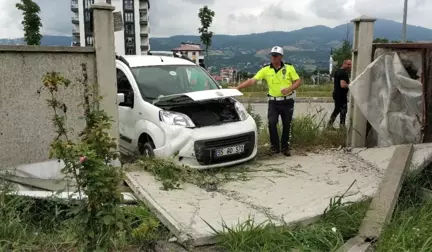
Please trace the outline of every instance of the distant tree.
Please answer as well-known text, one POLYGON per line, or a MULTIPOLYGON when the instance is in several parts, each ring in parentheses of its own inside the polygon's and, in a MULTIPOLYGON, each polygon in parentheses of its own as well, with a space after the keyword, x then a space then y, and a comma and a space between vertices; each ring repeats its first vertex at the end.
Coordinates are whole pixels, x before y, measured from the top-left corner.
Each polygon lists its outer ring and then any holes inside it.
POLYGON ((200 39, 201 41, 205 46, 206 55, 205 60, 205 65, 209 66, 208 61, 208 50, 212 43, 213 32, 209 31, 209 29, 213 21, 214 15, 215 17, 215 12, 210 9, 209 9, 207 5, 206 5, 202 8, 200 8, 198 15, 202 27, 198 28, 198 30, 200 34, 200 39))
POLYGON ((40 33, 40 29, 42 26, 41 20, 39 16, 40 10, 39 5, 32 0, 21 0, 21 2, 16 4, 16 8, 23 12, 23 19, 22 24, 24 28, 24 39, 28 45, 40 45, 42 37, 40 33))
POLYGON ((389 43, 389 40, 385 38, 377 38, 373 40, 373 43, 389 43))
POLYGON ((321 74, 329 74, 329 73, 328 69, 317 69, 312 72, 314 75, 318 74, 318 72, 321 74))
POLYGON ((254 74, 252 74, 248 72, 243 71, 239 71, 238 74, 237 73, 239 79, 242 80, 246 80, 253 77, 254 74))
MULTIPOLYGON (((390 41, 388 39, 384 38, 377 38, 373 40, 373 43, 400 43, 402 42, 398 40, 394 40, 390 41)), ((406 41, 406 43, 413 43, 413 41, 406 41)))
POLYGON ((342 43, 342 45, 340 47, 333 51, 333 60, 337 62, 336 63, 333 68, 332 75, 333 75, 335 70, 339 69, 342 65, 343 61, 347 59, 352 59, 352 45, 350 41, 348 40, 344 40, 342 43))

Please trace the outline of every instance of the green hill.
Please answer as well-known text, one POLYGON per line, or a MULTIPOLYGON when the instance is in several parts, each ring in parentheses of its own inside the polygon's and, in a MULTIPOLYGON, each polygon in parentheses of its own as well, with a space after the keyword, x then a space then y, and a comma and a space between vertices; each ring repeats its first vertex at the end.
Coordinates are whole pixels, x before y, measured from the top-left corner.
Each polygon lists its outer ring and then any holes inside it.
MULTIPOLYGON (((289 32, 269 32, 245 35, 238 35, 234 36, 226 35, 214 35, 210 55, 211 55, 209 64, 219 69, 225 66, 234 66, 240 70, 253 72, 268 61, 267 53, 270 48, 275 45, 284 46, 286 55, 286 61, 293 63, 298 67, 313 67, 327 68, 331 48, 337 48, 340 44, 347 36, 348 30, 348 38, 352 40, 352 24, 345 24, 332 28, 323 25, 304 28, 289 32)), ((375 37, 386 38, 390 40, 400 40, 402 24, 394 21, 380 19, 375 22, 375 37)), ((167 38, 151 38, 150 42, 152 50, 170 50, 179 46, 181 42, 189 41, 199 43, 199 36, 184 36, 174 36, 167 38)), ((416 41, 432 41, 432 30, 425 28, 416 26, 408 25, 407 30, 407 36, 409 40, 416 41)))

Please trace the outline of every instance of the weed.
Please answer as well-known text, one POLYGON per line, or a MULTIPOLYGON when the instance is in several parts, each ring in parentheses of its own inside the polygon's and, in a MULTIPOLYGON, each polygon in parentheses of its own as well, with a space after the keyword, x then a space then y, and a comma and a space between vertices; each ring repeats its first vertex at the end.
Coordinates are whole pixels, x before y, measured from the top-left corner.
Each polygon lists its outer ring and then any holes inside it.
POLYGON ((421 187, 430 188, 432 177, 431 165, 420 174, 414 175, 410 175, 405 182, 397 203, 396 209, 390 224, 386 227, 377 244, 377 252, 392 251, 412 251, 421 252, 432 251, 432 227, 430 224, 432 221, 432 202, 425 200, 422 196, 421 187))
MULTIPOLYGON (((321 108, 317 107, 315 112, 293 119, 291 129, 291 135, 290 144, 295 150, 302 151, 311 151, 316 149, 337 147, 341 146, 345 146, 346 132, 345 128, 333 129, 326 128, 326 115, 321 108)), ((269 147, 269 134, 267 128, 262 128, 259 133, 259 150, 260 154, 267 154, 269 147)), ((282 125, 279 125, 279 136, 282 131, 282 125)))
POLYGON ((222 231, 215 231, 219 240, 219 246, 228 251, 237 252, 257 251, 264 252, 308 251, 334 251, 342 245, 347 237, 352 237, 356 232, 367 210, 369 201, 365 200, 348 206, 335 208, 324 217, 312 225, 306 226, 292 226, 284 225, 279 227, 270 222, 256 223, 251 218, 235 227, 229 227, 224 223, 222 231))
POLYGON ((380 252, 383 251, 412 251, 421 252, 432 251, 432 228, 430 224, 432 220, 432 202, 427 202, 418 207, 410 207, 397 212, 392 223, 388 226, 378 242, 376 251, 380 252))
POLYGON ((54 112, 53 121, 57 135, 51 145, 51 156, 62 160, 66 166, 61 170, 65 176, 73 178, 76 183, 79 196, 87 195, 86 199, 81 198, 83 203, 75 205, 69 212, 73 217, 74 233, 76 237, 76 245, 83 251, 109 251, 114 247, 113 240, 117 239, 119 234, 124 230, 128 229, 124 214, 119 206, 123 199, 119 186, 123 180, 123 171, 119 168, 110 164, 118 157, 115 140, 109 135, 108 131, 111 127, 111 119, 103 110, 99 109, 99 103, 102 97, 97 96, 97 86, 87 85, 86 65, 82 64, 83 78, 81 89, 83 93, 83 106, 86 125, 83 131, 79 134, 79 138, 76 142, 72 141, 66 123, 68 109, 65 103, 58 99, 58 91, 71 86, 71 81, 54 72, 47 73, 43 79, 44 88, 48 91, 50 98, 47 102, 54 112))
MULTIPOLYGON (((311 85, 303 84, 296 91, 296 96, 299 97, 332 97, 333 85, 331 84, 315 85, 311 85)), ((245 95, 245 96, 264 97, 267 95, 268 90, 268 86, 265 84, 258 84, 246 88, 241 90, 245 95)))
POLYGON ((256 114, 253 108, 252 103, 249 101, 246 109, 248 113, 254 120, 256 124, 258 130, 260 130, 261 129, 263 125, 262 124, 263 122, 261 117, 257 112, 256 114))
MULTIPOLYGON (((74 206, 65 201, 58 200, 54 198, 48 199, 35 199, 8 194, 6 190, 0 190, 0 251, 23 252, 56 251, 77 252, 76 245, 78 241, 75 232, 74 215, 71 215, 74 206)), ((118 252, 122 251, 126 252, 135 251, 130 248, 152 248, 155 241, 168 238, 169 233, 167 230, 151 212, 143 205, 125 206, 120 208, 125 216, 126 224, 130 228, 127 230, 120 231, 116 239, 112 240, 113 250, 118 252)))
POLYGON ((153 214, 149 211, 147 207, 142 204, 141 205, 124 207, 123 209, 127 220, 132 231, 128 234, 125 234, 127 244, 133 244, 138 245, 141 247, 153 247, 156 241, 161 240, 167 239, 169 232, 153 214))
POLYGON ((200 170, 190 168, 187 166, 178 164, 171 160, 164 160, 156 158, 141 158, 132 167, 144 170, 154 175, 157 180, 161 181, 162 185, 162 189, 167 190, 176 189, 180 189, 184 183, 188 183, 196 185, 208 191, 213 191, 217 190, 219 186, 230 181, 248 180, 247 174, 247 168, 240 166, 228 168, 211 169, 202 171, 200 170))

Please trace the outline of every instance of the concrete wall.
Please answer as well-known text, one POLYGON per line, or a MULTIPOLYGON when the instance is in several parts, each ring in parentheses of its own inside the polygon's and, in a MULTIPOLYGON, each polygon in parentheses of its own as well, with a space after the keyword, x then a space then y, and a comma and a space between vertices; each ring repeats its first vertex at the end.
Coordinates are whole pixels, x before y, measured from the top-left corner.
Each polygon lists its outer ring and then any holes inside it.
POLYGON ((58 72, 72 81, 73 86, 59 92, 61 100, 65 101, 68 108, 68 126, 79 132, 84 126, 84 121, 78 117, 83 115, 83 110, 79 105, 82 101, 83 88, 78 79, 83 79, 82 65, 86 65, 89 84, 96 84, 96 74, 95 53, 93 48, 75 47, 39 47, 17 46, 0 46, 0 168, 4 168, 24 164, 48 160, 48 156, 51 142, 56 135, 52 120, 53 112, 46 102, 49 97, 47 90, 41 90, 43 76, 48 72, 58 72))
POLYGON ((47 100, 49 96, 46 90, 41 91, 43 76, 48 72, 58 72, 75 84, 64 90, 59 91, 60 98, 65 102, 68 109, 68 117, 67 126, 73 129, 75 134, 80 132, 86 123, 78 117, 83 116, 83 109, 79 106, 83 101, 83 87, 84 73, 86 73, 88 85, 97 84, 96 94, 104 98, 99 106, 112 120, 111 129, 108 133, 118 141, 118 112, 115 61, 114 34, 113 6, 105 3, 93 4, 94 48, 78 47, 51 47, 29 46, 0 46, 0 169, 19 165, 45 161, 49 160, 50 144, 55 136, 55 128, 52 121, 53 111, 48 107, 47 100), (83 70, 82 66, 86 66, 86 71, 83 70))

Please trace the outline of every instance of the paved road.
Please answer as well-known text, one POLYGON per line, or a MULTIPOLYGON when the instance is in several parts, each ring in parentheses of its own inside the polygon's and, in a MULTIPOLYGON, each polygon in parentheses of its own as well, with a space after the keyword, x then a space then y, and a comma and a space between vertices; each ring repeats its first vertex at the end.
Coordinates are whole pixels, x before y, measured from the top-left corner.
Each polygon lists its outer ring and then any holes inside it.
MULTIPOLYGON (((320 120, 324 119, 325 123, 327 121, 334 108, 334 103, 296 103, 294 111, 294 118, 307 115, 316 115, 316 120, 320 120)), ((256 113, 260 114, 263 119, 263 121, 267 122, 267 115, 268 105, 265 103, 253 103, 252 105, 256 113)), ((337 121, 338 123, 339 118, 338 116, 337 121)), ((334 124, 337 126, 337 123, 334 124)))

